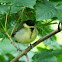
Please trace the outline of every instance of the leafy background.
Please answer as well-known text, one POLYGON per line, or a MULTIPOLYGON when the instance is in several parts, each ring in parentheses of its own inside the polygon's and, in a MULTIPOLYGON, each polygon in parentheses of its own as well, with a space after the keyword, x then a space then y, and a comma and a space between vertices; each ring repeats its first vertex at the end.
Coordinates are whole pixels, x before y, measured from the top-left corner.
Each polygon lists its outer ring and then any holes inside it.
MULTIPOLYGON (((0 62, 9 62, 21 52, 19 51, 17 51, 15 47, 12 45, 10 41, 6 35, 6 32, 5 34, 4 29, 6 29, 6 30, 10 35, 12 30, 12 29, 15 24, 17 21, 23 9, 24 9, 24 12, 22 14, 22 16, 21 16, 19 21, 17 25, 18 25, 20 21, 29 20, 35 20, 35 26, 37 27, 38 31, 38 36, 34 42, 40 38, 41 37, 42 37, 56 29, 57 29, 58 25, 58 22, 61 22, 62 24, 62 0, 0 0, 0 62), (8 17, 7 26, 5 27, 6 14, 7 16, 8 14, 8 17)), ((29 52, 28 53, 29 58, 30 62, 62 62, 62 32, 59 33, 53 36, 41 43, 35 47, 29 52)), ((25 56, 21 57, 23 58, 21 58, 16 62, 25 62, 27 61, 25 56)), ((23 49, 27 48, 28 46, 20 44, 20 48, 23 49)), ((13 37, 12 39, 15 41, 13 37)), ((14 42, 17 44, 19 43, 14 42)))

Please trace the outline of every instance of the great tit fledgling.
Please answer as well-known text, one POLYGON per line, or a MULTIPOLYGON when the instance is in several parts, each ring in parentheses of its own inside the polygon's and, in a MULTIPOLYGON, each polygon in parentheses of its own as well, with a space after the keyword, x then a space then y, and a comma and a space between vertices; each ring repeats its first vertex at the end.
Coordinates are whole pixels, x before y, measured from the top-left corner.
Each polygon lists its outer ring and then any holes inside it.
POLYGON ((27 20, 29 21, 25 21, 22 25, 24 26, 22 28, 15 33, 14 37, 16 41, 22 43, 22 44, 26 44, 31 42, 34 41, 37 36, 38 32, 36 27, 34 26, 34 22, 33 24, 31 20, 27 20))

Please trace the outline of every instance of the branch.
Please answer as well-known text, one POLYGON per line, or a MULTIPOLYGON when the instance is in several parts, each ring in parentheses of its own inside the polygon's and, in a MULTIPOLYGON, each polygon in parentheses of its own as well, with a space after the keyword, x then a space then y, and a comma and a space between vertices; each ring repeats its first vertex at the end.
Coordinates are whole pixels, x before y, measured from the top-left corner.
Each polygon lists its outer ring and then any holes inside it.
POLYGON ((27 59, 27 62, 29 62, 29 59, 27 54, 25 55, 27 59))
MULTIPOLYGON (((50 33, 39 39, 39 40, 32 44, 33 46, 34 47, 45 40, 59 32, 61 31, 62 30, 62 26, 61 28, 60 26, 60 31, 59 30, 59 29, 57 29, 54 31, 50 33)), ((17 56, 12 60, 9 62, 15 62, 16 61, 21 57, 29 52, 32 48, 31 44, 29 47, 28 47, 24 50, 17 56)))
MULTIPOLYGON (((11 38, 7 32, 5 32, 8 37, 9 38, 11 42, 17 50, 18 47, 17 46, 11 38)), ((22 51, 20 48, 19 51, 22 51)))

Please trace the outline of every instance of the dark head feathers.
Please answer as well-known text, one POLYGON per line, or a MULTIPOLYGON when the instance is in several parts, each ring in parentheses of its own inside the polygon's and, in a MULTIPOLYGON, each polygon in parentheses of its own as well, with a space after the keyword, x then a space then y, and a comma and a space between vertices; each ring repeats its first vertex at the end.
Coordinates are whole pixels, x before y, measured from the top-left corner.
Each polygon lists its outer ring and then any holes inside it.
POLYGON ((28 20, 23 22, 30 26, 34 26, 35 24, 35 22, 31 20, 28 20))

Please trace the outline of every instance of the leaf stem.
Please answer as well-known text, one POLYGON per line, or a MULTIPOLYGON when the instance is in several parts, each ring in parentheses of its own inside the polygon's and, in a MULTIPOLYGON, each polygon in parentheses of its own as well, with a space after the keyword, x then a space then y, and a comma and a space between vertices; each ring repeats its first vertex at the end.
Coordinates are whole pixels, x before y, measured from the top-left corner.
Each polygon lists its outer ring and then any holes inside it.
POLYGON ((7 28, 6 25, 7 27, 7 22, 8 14, 6 14, 5 26, 5 31, 7 28))

